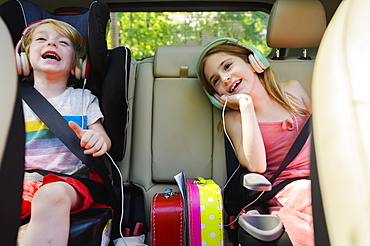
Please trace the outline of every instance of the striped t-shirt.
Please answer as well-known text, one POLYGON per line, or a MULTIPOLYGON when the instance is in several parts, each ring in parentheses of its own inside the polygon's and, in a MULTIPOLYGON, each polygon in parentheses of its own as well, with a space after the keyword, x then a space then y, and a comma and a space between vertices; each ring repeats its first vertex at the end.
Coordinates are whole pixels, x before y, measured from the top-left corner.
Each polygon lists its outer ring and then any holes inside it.
MULTIPOLYGON (((28 106, 23 100, 23 106, 25 122, 26 139, 25 170, 36 169, 40 169, 58 172, 73 175, 85 176, 89 174, 89 170, 87 166, 82 163, 49 129, 28 106)), ((61 94, 48 100, 59 112, 67 121, 74 121, 85 129, 88 126, 103 118, 99 105, 98 99, 88 90, 76 89, 69 87, 61 94)))

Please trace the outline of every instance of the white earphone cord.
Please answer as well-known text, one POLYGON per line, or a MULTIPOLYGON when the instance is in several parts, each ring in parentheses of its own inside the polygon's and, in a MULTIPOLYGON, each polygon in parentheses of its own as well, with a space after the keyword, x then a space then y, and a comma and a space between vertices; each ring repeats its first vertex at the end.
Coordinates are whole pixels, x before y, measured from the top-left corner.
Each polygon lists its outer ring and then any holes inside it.
MULTIPOLYGON (((235 148, 226 130, 225 117, 225 112, 228 99, 227 95, 226 98, 223 108, 222 113, 222 118, 223 130, 235 154, 237 155, 235 148)), ((225 224, 224 227, 230 226, 236 222, 240 216, 242 212, 242 210, 244 210, 250 206, 254 203, 263 195, 265 191, 263 191, 256 199, 251 202, 241 209, 241 210, 235 219, 231 222, 229 224, 225 224)), ((239 169, 241 166, 240 162, 238 165, 238 166, 229 178, 222 189, 221 188, 221 192, 224 192, 224 190, 229 183, 230 181, 239 169)))
MULTIPOLYGON (((119 229, 120 236, 123 238, 122 228, 124 212, 124 204, 123 185, 123 179, 120 170, 117 165, 109 154, 110 153, 106 153, 106 154, 109 158, 113 164, 113 165, 116 169, 118 173, 120 178, 119 183, 120 181, 120 187, 122 196, 121 197, 121 215, 119 229)), ((82 94, 82 128, 84 128, 84 93, 87 80, 85 77, 84 81, 82 89, 83 89, 82 94)), ((123 239, 123 243, 127 246, 126 242, 123 239)))
MULTIPOLYGON (((227 96, 222 110, 222 118, 223 130, 234 152, 236 155, 236 151, 234 146, 226 130, 225 118, 225 114, 226 106, 228 101, 228 97, 227 96)), ((229 178, 222 189, 221 190, 222 193, 226 187, 229 183, 232 178, 241 166, 239 162, 239 164, 238 166, 229 178)))
MULTIPOLYGON (((119 232, 122 239, 124 238, 122 231, 123 220, 124 212, 124 202, 123 185, 123 180, 122 175, 119 168, 115 162, 114 161, 112 157, 107 153, 106 153, 107 155, 110 159, 113 164, 113 165, 116 169, 118 173, 120 178, 119 183, 120 181, 120 187, 122 196, 121 197, 121 215, 119 228, 119 232)), ((127 246, 127 245, 125 241, 126 240, 122 240, 125 245, 127 246)))
POLYGON ((85 77, 83 84, 82 91, 82 109, 81 107, 82 115, 81 121, 81 126, 84 130, 84 122, 85 124, 84 120, 85 122, 84 117, 84 96, 85 88, 87 80, 85 77))

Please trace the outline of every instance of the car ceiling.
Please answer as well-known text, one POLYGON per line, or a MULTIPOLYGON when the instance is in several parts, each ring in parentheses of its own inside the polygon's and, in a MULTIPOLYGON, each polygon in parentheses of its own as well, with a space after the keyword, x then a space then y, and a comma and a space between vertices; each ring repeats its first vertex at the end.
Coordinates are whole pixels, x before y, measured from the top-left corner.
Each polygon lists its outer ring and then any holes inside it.
MULTIPOLYGON (((134 12, 157 11, 232 11, 259 10, 269 12, 272 5, 276 0, 207 0, 203 1, 195 0, 170 0, 172 1, 164 0, 102 0, 107 3, 111 11, 129 12, 136 11, 134 12)), ((51 12, 58 8, 67 6, 82 7, 88 8, 92 1, 93 0, 65 0, 61 1, 39 0, 29 0, 32 2, 42 7, 51 12)), ((327 14, 329 20, 342 0, 320 0, 323 4, 326 10, 327 14)), ((0 3, 7 1, 5 0, 0 0, 0 3)))

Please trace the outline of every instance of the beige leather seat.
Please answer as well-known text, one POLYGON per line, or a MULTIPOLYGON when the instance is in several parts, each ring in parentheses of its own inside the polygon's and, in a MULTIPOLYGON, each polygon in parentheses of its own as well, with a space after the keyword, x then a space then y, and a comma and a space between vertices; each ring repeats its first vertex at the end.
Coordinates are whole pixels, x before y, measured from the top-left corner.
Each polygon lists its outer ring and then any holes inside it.
POLYGON ((370 34, 369 30, 370 18, 369 12, 370 6, 370 0, 344 0, 333 17, 322 40, 314 70, 313 83, 313 108, 314 114, 313 125, 318 174, 330 241, 332 245, 369 245, 370 217, 369 201, 370 191, 370 130, 369 126, 370 118, 370 85, 368 75, 370 64, 370 34))
MULTIPOLYGON (((12 42, 6 26, 0 18, 1 47, 0 52, 0 74, 2 83, 1 84, 2 88, 0 91, 0 97, 1 101, 0 106, 0 111, 2 115, 1 125, 0 132, 0 146, 6 146, 6 143, 14 109, 14 104, 16 96, 17 88, 17 79, 15 67, 15 63, 12 42)), ((0 148, 0 159, 4 153, 4 148, 0 148)))
POLYGON ((126 132, 126 147, 123 160, 117 163, 122 175, 122 180, 124 184, 129 184, 130 182, 130 178, 131 166, 130 162, 131 156, 132 126, 132 122, 131 122, 133 114, 133 105, 135 89, 136 75, 138 63, 133 57, 130 61, 130 68, 128 92, 128 122, 126 132))
POLYGON ((151 196, 158 192, 164 192, 165 188, 172 188, 174 191, 178 189, 173 176, 184 170, 188 178, 195 178, 199 176, 212 179, 221 186, 225 184, 226 173, 223 138, 222 132, 217 129, 217 123, 220 117, 220 111, 211 105, 202 88, 201 83, 197 80, 195 70, 196 62, 199 54, 204 46, 158 46, 154 58, 148 58, 139 63, 133 97, 133 113, 131 121, 132 125, 131 150, 130 156, 131 172, 130 178, 133 183, 141 187, 145 195, 147 221, 149 226, 151 196))
POLYGON ((316 0, 277 0, 274 4, 270 14, 269 22, 267 32, 267 45, 272 48, 278 49, 287 48, 285 56, 281 55, 282 60, 274 59, 269 59, 271 66, 278 74, 281 80, 295 79, 300 82, 309 95, 311 95, 311 90, 312 74, 315 61, 315 55, 326 27, 326 17, 324 8, 320 1, 316 0), (309 48, 307 56, 311 55, 311 59, 302 59, 304 48, 309 48))
POLYGON ((20 100, 17 94, 18 88, 16 68, 15 69, 14 49, 10 34, 3 20, 0 17, 0 79, 1 83, 0 98, 1 125, 0 130, 0 196, 8 201, 0 203, 0 230, 3 236, 1 241, 3 245, 15 245, 19 223, 19 212, 21 208, 21 199, 23 179, 24 161, 24 124, 20 100))

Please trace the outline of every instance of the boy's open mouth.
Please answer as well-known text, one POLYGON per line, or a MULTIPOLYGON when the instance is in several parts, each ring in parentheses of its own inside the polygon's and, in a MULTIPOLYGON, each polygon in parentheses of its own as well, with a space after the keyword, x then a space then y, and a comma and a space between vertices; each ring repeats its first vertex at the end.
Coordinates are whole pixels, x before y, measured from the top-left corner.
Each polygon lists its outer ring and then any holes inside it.
POLYGON ((54 52, 47 51, 49 52, 45 52, 42 56, 43 59, 53 59, 59 61, 62 59, 54 52))

